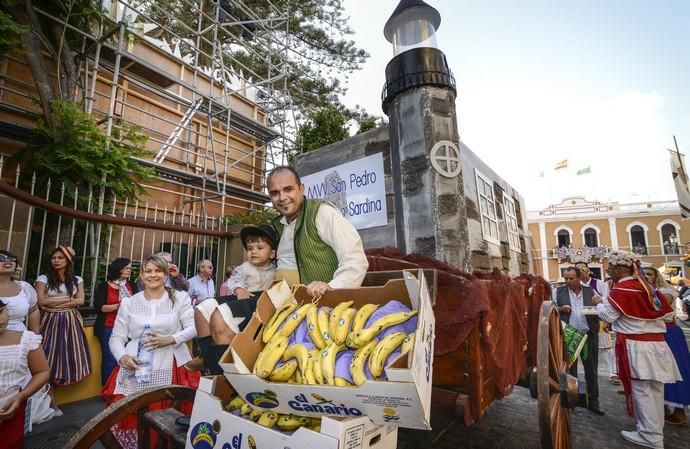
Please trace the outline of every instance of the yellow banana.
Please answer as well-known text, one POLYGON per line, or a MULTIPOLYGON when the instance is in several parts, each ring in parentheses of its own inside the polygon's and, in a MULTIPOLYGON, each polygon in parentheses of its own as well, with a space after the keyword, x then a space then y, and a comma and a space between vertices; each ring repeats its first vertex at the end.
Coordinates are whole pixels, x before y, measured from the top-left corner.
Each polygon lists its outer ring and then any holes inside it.
POLYGON ((387 336, 378 343, 370 355, 368 365, 370 373, 376 378, 380 377, 383 371, 384 365, 387 358, 403 341, 408 336, 403 332, 396 332, 387 336))
POLYGON ((342 314, 353 304, 353 301, 349 301, 340 303, 332 309, 329 317, 328 328, 329 333, 332 339, 336 333, 337 325, 340 319, 342 314))
POLYGON ((408 334, 406 338, 403 341, 401 345, 401 354, 404 354, 410 351, 414 348, 415 341, 415 337, 416 333, 412 332, 413 333, 408 334))
POLYGON ((278 330, 283 321, 297 308, 297 304, 293 302, 289 302, 288 304, 285 304, 276 311, 271 318, 268 323, 264 328, 262 335, 262 339, 264 343, 268 343, 278 330))
POLYGON ((325 380, 328 385, 335 385, 335 362, 337 353, 345 347, 334 342, 332 342, 326 349, 321 352, 321 359, 322 373, 325 380))
POLYGON ((276 338, 271 340, 264 350, 266 352, 266 348, 270 348, 266 355, 260 359, 262 364, 258 368, 258 377, 266 379, 270 375, 278 361, 280 360, 288 346, 288 337, 284 336, 277 336, 276 338))
POLYGON ((272 351, 277 343, 281 340, 277 337, 281 336, 277 335, 266 344, 262 350, 258 355, 256 360, 254 364, 253 373, 259 377, 259 372, 264 360, 268 354, 272 351))
POLYGON ((313 366, 315 357, 314 352, 318 352, 318 349, 313 349, 315 350, 310 351, 310 355, 308 361, 307 367, 304 374, 303 379, 306 384, 313 385, 317 384, 315 376, 313 372, 313 366))
POLYGON ((250 414, 254 409, 251 405, 245 402, 241 407, 240 410, 240 414, 243 416, 250 414))
POLYGON ((238 409, 242 407, 246 402, 241 396, 237 395, 225 406, 225 410, 231 412, 238 409))
POLYGON ((403 323, 413 316, 417 314, 416 309, 408 312, 398 312, 387 315, 378 319, 369 327, 349 334, 346 340, 346 343, 348 347, 356 349, 361 347, 370 341, 386 328, 403 323))
POLYGON ((367 379, 365 372, 365 365, 371 353, 378 343, 378 341, 372 340, 354 353, 350 366, 350 372, 354 384, 358 386, 362 385, 367 379))
POLYGON ((276 424, 281 430, 286 431, 291 431, 295 430, 300 427, 310 424, 310 419, 307 417, 301 417, 293 415, 281 415, 276 424))
POLYGON ((329 319, 329 312, 328 308, 324 308, 319 310, 317 314, 317 319, 319 332, 324 342, 324 347, 319 349, 323 349, 329 345, 331 341, 331 337, 328 329, 329 319))
POLYGON ((294 375, 294 379, 296 384, 302 384, 302 376, 299 370, 296 370, 295 374, 294 375))
POLYGON ((263 410, 259 409, 254 409, 250 412, 249 417, 249 419, 255 422, 257 422, 261 416, 264 412, 263 410))
POLYGON ((318 349, 322 349, 326 347, 326 343, 319 329, 318 322, 318 311, 316 307, 312 307, 307 310, 306 321, 307 319, 307 330, 310 337, 312 341, 318 349))
POLYGON ((348 380, 340 377, 335 377, 334 379, 336 387, 337 386, 338 386, 345 387, 343 386, 351 387, 352 385, 348 380))
POLYGON ((348 308, 341 314, 339 319, 335 326, 335 334, 332 335, 333 340, 340 345, 344 344, 348 333, 349 332, 351 323, 357 311, 356 309, 352 308, 348 308))
POLYGON ((369 318, 380 306, 376 304, 366 304, 359 309, 356 314, 352 322, 351 332, 355 332, 364 328, 364 326, 369 318))
POLYGON ((273 427, 277 423, 278 419, 278 414, 273 411, 264 411, 260 416, 258 420, 258 424, 268 428, 273 427))
POLYGON ((308 310, 316 307, 313 303, 308 303, 303 305, 298 309, 291 314, 285 321, 283 326, 280 331, 280 335, 287 337, 291 335, 307 314, 308 310))
POLYGON ((292 378, 297 368, 298 364, 297 360, 288 360, 275 368, 269 376, 269 380, 273 382, 288 382, 290 378, 292 378))
POLYGON ((309 357, 309 350, 302 344, 294 344, 289 346, 286 350, 283 355, 283 359, 287 361, 293 358, 297 360, 301 374, 304 375, 307 365, 309 357))
POLYGON ((324 384, 324 379, 322 371, 321 360, 321 350, 317 350, 315 355, 313 355, 312 360, 312 372, 315 378, 317 384, 324 384))

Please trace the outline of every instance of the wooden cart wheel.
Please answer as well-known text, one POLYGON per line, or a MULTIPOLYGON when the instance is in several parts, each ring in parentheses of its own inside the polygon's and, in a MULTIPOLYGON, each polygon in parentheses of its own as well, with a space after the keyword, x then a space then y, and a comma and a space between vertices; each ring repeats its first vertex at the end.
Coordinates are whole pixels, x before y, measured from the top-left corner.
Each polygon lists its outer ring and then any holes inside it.
POLYGON ((538 331, 536 380, 540 431, 543 449, 569 449, 573 448, 572 439, 572 410, 563 404, 561 392, 561 384, 569 377, 566 373, 567 361, 567 352, 563 337, 560 319, 555 304, 551 301, 545 301, 541 306, 538 331))
POLYGON ((136 413, 140 416, 148 410, 148 406, 160 401, 169 400, 179 403, 179 401, 193 401, 197 390, 188 387, 173 385, 165 387, 152 388, 130 396, 111 405, 87 422, 65 445, 63 449, 88 449, 98 441, 108 449, 122 449, 111 430, 112 426, 129 414, 136 413))

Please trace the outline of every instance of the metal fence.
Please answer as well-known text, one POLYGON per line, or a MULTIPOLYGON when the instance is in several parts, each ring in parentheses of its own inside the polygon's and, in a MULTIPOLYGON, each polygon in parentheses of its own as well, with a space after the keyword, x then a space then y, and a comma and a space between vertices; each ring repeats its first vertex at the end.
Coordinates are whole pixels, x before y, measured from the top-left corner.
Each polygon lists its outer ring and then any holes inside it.
MULTIPOLYGON (((0 247, 19 255, 22 271, 19 277, 31 283, 48 269, 50 251, 59 245, 70 245, 77 251, 74 261, 74 273, 84 278, 87 299, 92 298, 96 285, 105 279, 106 268, 109 262, 118 257, 125 257, 133 260, 134 278, 137 274, 140 262, 150 254, 161 251, 170 252, 181 273, 188 277, 195 275, 195 268, 200 260, 210 259, 216 268, 216 286, 221 283, 224 269, 230 262, 230 227, 222 217, 208 216, 191 206, 171 209, 149 202, 124 203, 114 198, 105 198, 97 188, 84 192, 66 190, 64 183, 54 184, 50 180, 44 185, 37 185, 35 175, 27 185, 20 185, 21 174, 18 166, 14 171, 14 183, 0 181, 0 247)), ((6 158, 0 154, 0 178, 8 179, 6 158)))

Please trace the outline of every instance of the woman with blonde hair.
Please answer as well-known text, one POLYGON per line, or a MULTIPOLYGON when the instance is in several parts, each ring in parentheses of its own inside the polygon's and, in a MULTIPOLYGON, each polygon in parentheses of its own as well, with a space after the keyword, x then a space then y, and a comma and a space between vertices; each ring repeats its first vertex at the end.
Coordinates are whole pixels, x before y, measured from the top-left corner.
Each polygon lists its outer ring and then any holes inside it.
MULTIPOLYGON (((683 331, 674 320, 666 322, 667 330, 665 334, 665 339, 673 354, 683 379, 675 383, 664 385, 664 401, 666 408, 666 414, 665 419, 666 423, 674 425, 682 425, 688 422, 685 410, 690 404, 690 355, 683 331)), ((656 287, 659 292, 663 293, 665 297, 671 306, 678 295, 677 291, 667 282, 656 268, 649 266, 643 268, 644 273, 650 283, 656 287)))
MULTIPOLYGON (((169 274, 167 261, 160 256, 152 255, 143 260, 141 276, 144 288, 119 305, 109 344, 110 350, 118 363, 102 390, 107 406, 133 394, 149 388, 174 384, 197 388, 201 374, 186 369, 184 365, 192 359, 190 352, 186 344, 196 336, 193 311, 188 293, 164 287, 169 274)), ((113 427, 113 433, 124 449, 137 447, 137 417, 132 413, 113 427)), ((153 410, 169 407, 169 400, 148 407, 153 410)), ((152 434, 151 447, 156 447, 156 436, 152 434)))

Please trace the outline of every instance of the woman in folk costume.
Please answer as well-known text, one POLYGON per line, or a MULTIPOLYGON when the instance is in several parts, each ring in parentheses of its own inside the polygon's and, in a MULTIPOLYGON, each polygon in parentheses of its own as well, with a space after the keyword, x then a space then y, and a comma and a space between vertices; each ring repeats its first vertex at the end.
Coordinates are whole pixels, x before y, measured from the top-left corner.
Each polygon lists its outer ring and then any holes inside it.
MULTIPOLYGON (((687 423, 687 418, 685 410, 690 404, 690 355, 683 331, 675 322, 675 315, 666 321, 667 331, 665 335, 665 339, 673 354, 683 380, 672 384, 666 384, 664 388, 664 397, 666 408, 666 414, 665 421, 670 424, 679 425, 687 423)), ((650 282, 656 287, 658 291, 664 294, 669 304, 673 304, 678 295, 677 291, 662 277, 655 267, 644 267, 643 271, 650 282)))
MULTIPOLYGON (((146 258, 142 264, 143 290, 120 303, 109 343, 111 352, 118 363, 101 392, 108 406, 128 396, 150 388, 174 384, 197 388, 201 374, 187 370, 184 365, 192 359, 187 343, 196 336, 193 311, 189 295, 185 292, 164 287, 169 274, 167 261, 159 256, 153 255, 146 258), (145 356, 150 358, 150 363, 146 363, 145 356), (142 350, 138 347, 142 339, 142 350)), ((112 428, 113 433, 123 449, 137 448, 137 415, 133 414, 127 416, 112 428)), ((170 401, 162 401, 148 407, 152 410, 168 408, 170 401)), ((157 436, 151 435, 150 447, 156 447, 157 436)), ((191 412, 191 405, 187 404, 183 412, 191 412)))
POLYGON ((673 311, 668 303, 649 282, 641 271, 638 259, 634 254, 622 251, 612 251, 608 261, 608 272, 613 282, 607 303, 599 298, 594 299, 600 318, 612 324, 612 328, 616 333, 616 355, 618 366, 618 374, 623 384, 626 400, 628 414, 636 419, 636 431, 621 431, 622 438, 639 446, 663 449, 664 405, 664 384, 677 382, 682 379, 670 349, 664 338, 666 332, 665 317, 672 316, 673 311))
POLYGON ((36 283, 38 302, 42 312, 41 317, 40 330, 43 337, 43 344, 50 368, 50 383, 56 386, 67 386, 79 382, 91 374, 91 360, 81 315, 77 309, 84 304, 84 287, 82 278, 73 274, 73 259, 77 253, 70 246, 59 246, 50 253, 50 264, 46 274, 38 276, 36 283))

